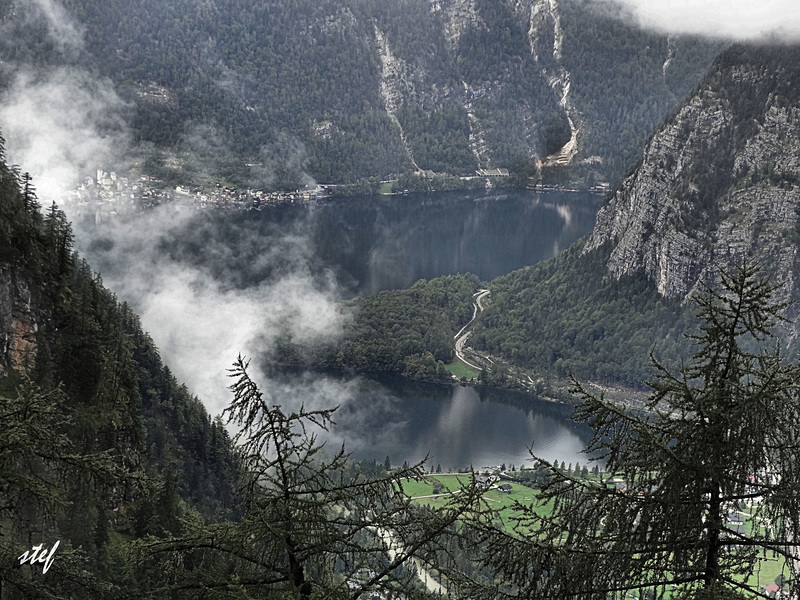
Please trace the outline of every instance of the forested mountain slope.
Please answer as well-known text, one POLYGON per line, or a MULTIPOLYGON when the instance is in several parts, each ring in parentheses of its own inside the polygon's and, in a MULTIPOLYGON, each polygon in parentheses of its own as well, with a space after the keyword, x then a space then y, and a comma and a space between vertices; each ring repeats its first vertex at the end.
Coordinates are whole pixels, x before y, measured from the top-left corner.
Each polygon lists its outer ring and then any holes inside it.
POLYGON ((138 317, 103 286, 100 278, 72 251, 72 231, 62 212, 52 206, 43 216, 29 178, 4 164, 0 146, 0 423, 0 554, 4 557, 0 569, 0 587, 12 597, 25 592, 30 597, 48 597, 50 591, 82 598, 113 589, 113 585, 135 585, 122 567, 119 540, 180 533, 180 518, 192 510, 197 517, 225 517, 233 507, 239 471, 232 443, 220 420, 213 422, 198 399, 176 381, 160 358, 152 339, 142 330, 138 317), (50 544, 60 539, 62 552, 49 580, 27 579, 16 557, 36 543, 50 544))
MULTIPOLYGON (((715 285, 719 273, 745 261, 761 263, 764 275, 781 287, 777 295, 785 301, 798 297, 798 249, 800 225, 800 91, 799 49, 795 47, 735 46, 718 57, 708 75, 684 104, 672 112, 651 138, 640 161, 601 207, 593 233, 556 257, 497 278, 486 285, 492 291, 476 321, 469 343, 478 351, 534 373, 638 385, 649 377, 650 352, 670 364, 688 357, 692 349, 682 335, 694 327, 694 308, 685 298, 702 283, 715 285)), ((354 302, 356 318, 352 331, 368 332, 373 303, 385 307, 383 326, 388 330, 411 322, 398 307, 402 291, 354 302)), ((792 321, 783 330, 785 342, 795 343, 799 327, 792 321)), ((413 351, 437 353, 438 345, 430 343, 413 351)), ((419 298, 418 314, 431 309, 426 298, 419 298)), ((365 343, 355 336, 348 342, 352 348, 365 343)), ((796 304, 786 314, 792 320, 798 315, 796 304)), ((373 362, 368 367, 401 369, 373 362)), ((475 281, 466 290, 478 290, 475 281)))
POLYGON ((78 67, 109 81, 128 106, 125 119, 150 171, 168 178, 196 178, 207 173, 262 185, 296 185, 305 173, 322 182, 344 182, 422 170, 471 175, 479 168, 507 167, 531 174, 534 165, 560 154, 587 183, 617 178, 637 155, 649 131, 696 83, 721 45, 646 33, 612 16, 613 6, 580 0, 408 0, 387 3, 374 0, 295 0, 212 2, 147 0, 136 3, 93 0, 64 0, 59 26, 26 2, 0 1, 3 34, 0 49, 6 80, 19 71, 45 74, 66 66, 78 67))
MULTIPOLYGON (((652 347, 661 355, 681 354, 678 332, 687 330, 686 297, 702 282, 715 285, 719 271, 748 260, 761 264, 765 275, 780 287, 779 296, 785 300, 798 298, 798 228, 800 224, 799 154, 800 150, 800 50, 796 47, 736 46, 722 54, 692 96, 668 118, 648 142, 643 159, 601 209, 590 237, 552 261, 499 278, 491 283, 492 303, 480 317, 472 340, 476 347, 535 369, 635 382, 640 379, 652 347)), ((788 343, 797 339, 798 324, 795 320, 784 327, 788 343)), ((796 305, 787 312, 791 319, 798 317, 796 305)))

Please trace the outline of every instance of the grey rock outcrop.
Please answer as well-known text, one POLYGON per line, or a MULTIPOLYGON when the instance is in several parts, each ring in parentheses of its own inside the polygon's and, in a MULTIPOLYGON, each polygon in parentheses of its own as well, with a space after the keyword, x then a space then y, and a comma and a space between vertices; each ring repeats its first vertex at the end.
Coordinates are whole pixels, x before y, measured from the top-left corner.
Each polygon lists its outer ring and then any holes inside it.
POLYGON ((10 268, 0 269, 0 377, 7 375, 9 370, 24 371, 33 366, 36 350, 36 336, 39 329, 38 311, 33 293, 27 283, 15 275, 10 268))
POLYGON ((800 227, 800 114, 797 97, 786 97, 781 74, 754 64, 720 66, 652 138, 643 153, 641 164, 602 208, 584 251, 589 252, 609 243, 612 249, 606 268, 616 278, 642 270, 664 296, 684 299, 702 281, 712 283, 718 272, 746 259, 760 262, 771 279, 780 285, 784 300, 798 295, 798 246, 800 227))

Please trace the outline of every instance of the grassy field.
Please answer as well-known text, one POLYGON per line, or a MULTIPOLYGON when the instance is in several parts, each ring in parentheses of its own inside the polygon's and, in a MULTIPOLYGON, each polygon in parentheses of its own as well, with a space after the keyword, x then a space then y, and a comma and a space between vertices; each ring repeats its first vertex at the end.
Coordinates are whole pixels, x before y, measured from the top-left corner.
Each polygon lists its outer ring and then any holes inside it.
POLYGON ((467 367, 461 363, 457 361, 454 362, 446 365, 445 364, 445 368, 454 375, 460 379, 465 377, 467 380, 478 377, 479 373, 467 367))
MULTIPOLYGON (((552 508, 550 504, 541 504, 538 499, 538 492, 531 488, 511 482, 512 492, 502 492, 496 489, 488 490, 484 495, 484 499, 489 503, 490 507, 496 510, 505 530, 511 533, 516 524, 515 517, 520 517, 521 513, 518 507, 522 506, 532 509, 533 513, 539 516, 549 516, 552 508)), ((530 532, 529 528, 522 526, 522 532, 530 532)))
MULTIPOLYGON (((492 489, 486 491, 483 497, 490 507, 497 511, 499 517, 507 531, 511 531, 514 523, 513 517, 518 513, 518 505, 533 507, 536 514, 544 516, 550 514, 550 506, 537 504, 537 491, 516 483, 511 483, 512 490, 510 493, 492 489)), ((448 492, 453 492, 461 489, 471 479, 467 473, 463 475, 430 475, 423 481, 409 481, 403 483, 403 490, 408 497, 415 498, 418 503, 429 507, 444 506, 448 501, 448 492), (435 482, 441 483, 444 494, 432 497, 435 482)))
POLYGON ((784 561, 769 557, 762 557, 758 565, 754 574, 748 579, 748 583, 753 587, 766 586, 775 583, 775 579, 782 573, 786 576, 787 580, 791 578, 790 573, 785 570, 784 561))
POLYGON ((402 485, 404 494, 412 498, 415 497, 429 495, 433 493, 433 481, 429 479, 424 479, 426 480, 418 481, 408 480, 404 481, 402 485))
POLYGON ((386 195, 391 194, 392 190, 393 182, 385 182, 380 184, 379 190, 379 194, 381 194, 386 195))
MULTIPOLYGON (((516 524, 515 517, 520 516, 519 506, 531 507, 536 515, 549 517, 552 506, 548 504, 541 504, 537 499, 538 491, 516 483, 510 483, 512 489, 510 493, 502 492, 497 489, 488 489, 482 497, 497 513, 499 522, 507 532, 513 532, 516 524)), ((420 504, 430 507, 445 506, 448 501, 447 493, 459 490, 471 480, 469 474, 462 475, 430 475, 420 481, 408 481, 403 484, 404 493, 420 504), (432 497, 434 484, 438 482, 443 487, 444 494, 432 497)), ((783 573, 788 579, 790 575, 785 569, 783 561, 765 554, 747 583, 756 588, 774 583, 776 578, 783 573)), ((524 535, 533 532, 523 525, 518 531, 524 535)))
POLYGON ((460 490, 470 479, 469 474, 459 476, 455 475, 430 475, 420 481, 407 480, 403 482, 403 490, 406 495, 412 498, 431 495, 433 494, 433 487, 436 482, 440 483, 443 487, 443 493, 460 490))

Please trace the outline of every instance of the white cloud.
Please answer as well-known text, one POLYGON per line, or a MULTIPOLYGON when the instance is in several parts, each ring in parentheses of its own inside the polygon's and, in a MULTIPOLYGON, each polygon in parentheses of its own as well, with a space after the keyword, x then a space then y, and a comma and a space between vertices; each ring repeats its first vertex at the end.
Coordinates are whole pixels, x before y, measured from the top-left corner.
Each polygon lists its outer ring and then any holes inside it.
MULTIPOLYGON (((800 2, 791 0, 617 0, 641 27, 673 34, 686 34, 739 41, 774 41, 793 42, 800 41, 800 2)), ((595 0, 600 4, 608 4, 607 0, 595 0)))
POLYGON ((345 401, 351 396, 348 385, 329 381, 315 390, 311 381, 289 384, 270 381, 259 369, 263 357, 271 352, 280 336, 289 333, 296 342, 312 342, 342 334, 343 318, 336 304, 340 297, 333 278, 312 275, 309 262, 312 258, 307 237, 296 232, 286 233, 265 239, 242 226, 234 243, 257 248, 260 253, 277 261, 279 253, 282 266, 266 278, 245 287, 233 285, 223 277, 215 277, 214 265, 227 264, 229 248, 220 247, 221 241, 206 239, 209 250, 206 263, 199 265, 188 260, 179 251, 174 255, 164 249, 165 241, 183 238, 204 216, 176 212, 167 205, 124 219, 108 221, 97 227, 90 221, 73 218, 78 250, 102 275, 104 284, 115 292, 119 301, 127 301, 140 316, 144 329, 150 332, 164 361, 179 380, 201 399, 212 415, 219 414, 231 400, 227 371, 240 353, 252 360, 250 374, 263 385, 261 390, 276 403, 314 408, 329 408, 345 401))
MULTIPOLYGON (((258 367, 263 353, 272 348, 277 337, 285 331, 290 331, 298 341, 312 341, 318 336, 327 336, 340 332, 340 316, 330 295, 314 286, 311 280, 300 273, 263 284, 249 290, 225 290, 202 270, 172 263, 163 257, 155 264, 149 263, 149 267, 158 273, 146 277, 148 288, 139 287, 145 283, 134 274, 127 274, 124 281, 111 281, 112 289, 132 290, 134 295, 149 292, 134 301, 140 307, 143 326, 151 331, 164 359, 180 381, 186 382, 192 392, 199 395, 212 415, 221 412, 230 400, 227 371, 240 353, 252 359, 251 375, 263 378, 258 367)), ((289 404, 296 399, 287 395, 283 402, 289 404)), ((119 297, 127 297, 128 293, 122 290, 119 297)))
POLYGON ((55 42, 61 52, 81 49, 83 45, 83 27, 73 20, 62 5, 55 0, 31 0, 35 15, 45 19, 49 35, 55 42))
POLYGON ((45 74, 18 72, 5 94, 0 99, 0 128, 6 141, 6 152, 10 162, 20 165, 22 171, 32 174, 38 195, 45 203, 63 198, 64 191, 72 188, 81 177, 100 167, 108 167, 115 155, 123 153, 127 145, 126 127, 121 115, 125 107, 110 82, 95 79, 83 70, 71 68, 61 68, 45 74))

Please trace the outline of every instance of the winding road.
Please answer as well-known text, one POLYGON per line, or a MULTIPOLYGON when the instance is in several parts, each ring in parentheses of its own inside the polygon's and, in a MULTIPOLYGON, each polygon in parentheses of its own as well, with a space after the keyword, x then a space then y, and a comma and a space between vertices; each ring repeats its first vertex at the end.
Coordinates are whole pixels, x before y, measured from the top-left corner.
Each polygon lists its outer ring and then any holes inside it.
POLYGON ((484 289, 477 292, 473 295, 474 300, 473 305, 474 309, 472 319, 454 336, 455 344, 455 353, 458 360, 468 367, 476 371, 480 372, 483 367, 477 365, 467 360, 463 353, 463 347, 471 333, 470 329, 474 322, 478 314, 484 310, 482 302, 491 292, 488 290, 484 289))
MULTIPOLYGON (((447 590, 433 574, 425 563, 415 556, 411 555, 408 561, 416 567, 417 576, 431 593, 441 595, 439 596, 447 595, 447 590)), ((390 560, 395 560, 397 556, 403 553, 404 549, 393 532, 389 529, 385 528, 373 528, 375 532, 381 538, 385 545, 390 560)))

